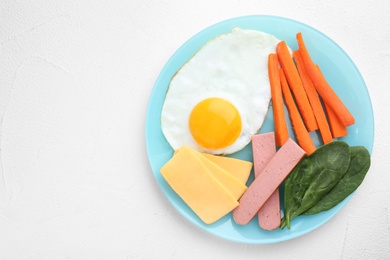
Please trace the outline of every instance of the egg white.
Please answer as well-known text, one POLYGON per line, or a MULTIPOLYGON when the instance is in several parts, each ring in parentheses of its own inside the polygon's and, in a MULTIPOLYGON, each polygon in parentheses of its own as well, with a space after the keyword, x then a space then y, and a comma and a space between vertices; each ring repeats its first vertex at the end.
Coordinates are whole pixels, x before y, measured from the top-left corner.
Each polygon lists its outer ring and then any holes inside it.
POLYGON ((229 33, 217 36, 209 41, 186 63, 181 67, 171 80, 162 109, 161 120, 162 131, 167 140, 174 150, 178 149, 185 145, 189 146, 199 151, 214 154, 231 154, 244 148, 251 140, 251 136, 257 133, 261 127, 268 111, 271 96, 268 73, 268 55, 275 52, 277 44, 280 40, 269 34, 254 30, 235 28, 229 33), (232 103, 239 112, 242 120, 242 129, 240 135, 234 143, 222 149, 216 150, 208 150, 198 145, 192 136, 189 127, 189 118, 193 108, 201 101, 211 97, 219 97, 232 103))

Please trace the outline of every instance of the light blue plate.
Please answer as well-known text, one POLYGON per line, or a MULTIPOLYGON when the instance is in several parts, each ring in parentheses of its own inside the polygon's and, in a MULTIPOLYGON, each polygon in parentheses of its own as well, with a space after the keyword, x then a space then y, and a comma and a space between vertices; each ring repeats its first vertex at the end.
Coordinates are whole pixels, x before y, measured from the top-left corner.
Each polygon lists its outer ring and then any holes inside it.
MULTIPOLYGON (((173 151, 167 142, 162 132, 160 122, 161 111, 165 96, 170 80, 177 70, 206 42, 217 35, 230 32, 233 27, 240 27, 246 29, 255 29, 272 34, 278 38, 286 41, 292 49, 297 49, 295 36, 297 32, 302 32, 308 49, 314 61, 319 64, 329 82, 354 116, 357 123, 348 128, 349 135, 341 139, 352 145, 363 145, 372 153, 374 134, 374 119, 369 94, 363 79, 357 68, 345 52, 334 42, 326 36, 312 27, 290 19, 272 16, 247 16, 235 18, 218 23, 198 33, 177 50, 164 67, 157 80, 151 94, 147 113, 146 126, 146 146, 153 173, 162 191, 177 210, 192 223, 210 233, 225 239, 238 242, 252 244, 261 244, 274 243, 291 239, 301 236, 317 228, 337 214, 344 206, 352 195, 335 207, 325 212, 310 216, 300 216, 293 220, 291 229, 268 231, 262 230, 258 225, 257 218, 253 219, 248 225, 242 226, 235 224, 230 213, 212 225, 205 225, 170 187, 162 177, 159 170, 173 155, 173 151)), ((272 109, 270 109, 260 133, 273 131, 273 122, 272 109)), ((251 144, 232 156, 238 158, 252 161, 251 144)), ((318 145, 318 138, 314 133, 313 137, 318 145)))

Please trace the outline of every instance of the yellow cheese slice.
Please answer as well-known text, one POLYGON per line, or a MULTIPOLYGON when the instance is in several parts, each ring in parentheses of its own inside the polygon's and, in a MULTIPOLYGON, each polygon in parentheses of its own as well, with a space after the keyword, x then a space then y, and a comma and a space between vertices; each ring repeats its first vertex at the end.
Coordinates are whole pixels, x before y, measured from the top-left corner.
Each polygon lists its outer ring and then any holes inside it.
POLYGON ((248 180, 253 164, 252 162, 247 161, 234 158, 227 157, 208 154, 206 153, 202 153, 205 157, 213 162, 219 166, 237 179, 243 184, 245 185, 248 180))
POLYGON ((221 218, 238 206, 238 202, 231 194, 211 173, 204 165, 200 159, 188 147, 184 147, 177 151, 174 155, 160 170, 161 174, 172 188, 185 202, 207 225, 213 223, 221 218))
POLYGON ((207 169, 208 169, 215 179, 221 183, 233 196, 237 201, 240 198, 247 188, 247 186, 246 186, 233 176, 216 164, 210 160, 206 158, 203 154, 194 150, 191 150, 202 162, 207 169))

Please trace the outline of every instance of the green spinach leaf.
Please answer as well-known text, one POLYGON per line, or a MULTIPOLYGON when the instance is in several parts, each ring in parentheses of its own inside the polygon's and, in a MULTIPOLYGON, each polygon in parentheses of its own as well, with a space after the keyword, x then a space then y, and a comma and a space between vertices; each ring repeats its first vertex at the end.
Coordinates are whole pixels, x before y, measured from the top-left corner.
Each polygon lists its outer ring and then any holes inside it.
POLYGON ((284 228, 287 224, 289 229, 290 228, 289 224, 291 219, 295 217, 296 210, 300 207, 302 198, 307 188, 310 184, 316 172, 312 170, 312 165, 310 161, 309 157, 304 157, 288 176, 284 182, 284 216, 281 224, 281 228, 284 228))
POLYGON ((304 213, 305 215, 315 214, 329 209, 335 206, 342 201, 349 195, 357 189, 363 181, 369 169, 371 161, 369 152, 365 147, 361 146, 350 146, 351 158, 350 165, 346 173, 343 177, 326 195, 322 197, 320 201, 304 213))
POLYGON ((285 194, 284 198, 285 202, 284 215, 280 228, 289 227, 292 219, 300 215, 313 206, 327 193, 332 189, 345 174, 350 164, 350 150, 348 144, 342 141, 334 141, 318 148, 315 152, 301 160, 301 161, 285 181, 285 194))

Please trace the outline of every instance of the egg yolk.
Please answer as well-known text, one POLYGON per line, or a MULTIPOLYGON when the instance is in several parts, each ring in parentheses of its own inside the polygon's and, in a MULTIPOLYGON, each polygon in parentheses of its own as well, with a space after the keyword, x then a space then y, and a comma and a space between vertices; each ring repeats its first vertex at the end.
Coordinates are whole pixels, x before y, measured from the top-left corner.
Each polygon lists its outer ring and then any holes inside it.
POLYGON ((198 144, 204 148, 216 150, 224 148, 234 143, 240 134, 242 127, 241 118, 237 109, 229 102, 220 98, 208 98, 197 104, 192 111, 189 120, 189 127, 193 137, 198 144))

